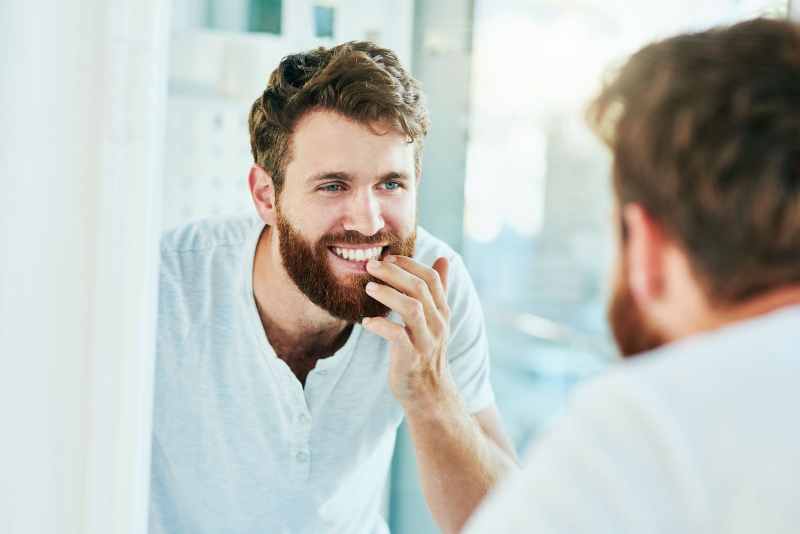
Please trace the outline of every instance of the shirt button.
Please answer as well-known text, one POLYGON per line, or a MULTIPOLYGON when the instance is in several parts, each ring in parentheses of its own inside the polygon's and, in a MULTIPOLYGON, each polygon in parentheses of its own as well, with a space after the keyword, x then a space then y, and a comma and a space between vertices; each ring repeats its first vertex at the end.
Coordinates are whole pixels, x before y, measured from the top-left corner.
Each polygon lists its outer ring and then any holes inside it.
POLYGON ((297 462, 301 463, 305 463, 308 461, 309 457, 308 453, 305 451, 298 451, 296 454, 296 458, 297 462))
POLYGON ((328 370, 324 369, 321 369, 317 371, 318 376, 319 375, 324 375, 328 374, 328 370))

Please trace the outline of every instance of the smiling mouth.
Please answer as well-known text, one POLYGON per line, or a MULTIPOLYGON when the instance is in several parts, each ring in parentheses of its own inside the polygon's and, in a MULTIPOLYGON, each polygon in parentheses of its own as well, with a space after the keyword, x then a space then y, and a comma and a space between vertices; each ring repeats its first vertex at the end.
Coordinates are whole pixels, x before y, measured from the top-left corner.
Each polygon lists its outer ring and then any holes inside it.
POLYGON ((366 248, 358 248, 338 247, 334 246, 328 248, 332 253, 338 257, 347 261, 354 262, 366 262, 373 259, 380 259, 384 252, 389 247, 383 246, 378 246, 366 248))

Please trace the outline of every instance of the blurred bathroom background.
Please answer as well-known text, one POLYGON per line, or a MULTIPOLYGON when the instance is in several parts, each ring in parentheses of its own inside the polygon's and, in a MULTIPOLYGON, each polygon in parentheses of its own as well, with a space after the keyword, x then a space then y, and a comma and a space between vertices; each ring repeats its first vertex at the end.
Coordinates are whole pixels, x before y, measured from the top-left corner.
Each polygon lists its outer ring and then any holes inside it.
MULTIPOLYGON (((759 14, 786 16, 788 1, 711 0, 629 1, 615 0, 265 0, 174 0, 171 27, 163 208, 164 228, 205 216, 253 212, 246 181, 251 158, 247 125, 248 107, 263 90, 271 70, 289 53, 350 40, 371 40, 394 50, 416 78, 423 83, 433 124, 425 145, 418 223, 456 248, 464 257, 482 300, 492 351, 492 380, 501 414, 518 451, 523 451, 562 409, 571 386, 602 369, 615 357, 603 315, 613 251, 608 154, 586 127, 583 116, 586 103, 597 90, 605 72, 644 43, 675 32, 731 22, 759 14)), ((385 512, 394 534, 424 534, 437 532, 420 493, 412 447, 402 427, 392 468, 385 512)))

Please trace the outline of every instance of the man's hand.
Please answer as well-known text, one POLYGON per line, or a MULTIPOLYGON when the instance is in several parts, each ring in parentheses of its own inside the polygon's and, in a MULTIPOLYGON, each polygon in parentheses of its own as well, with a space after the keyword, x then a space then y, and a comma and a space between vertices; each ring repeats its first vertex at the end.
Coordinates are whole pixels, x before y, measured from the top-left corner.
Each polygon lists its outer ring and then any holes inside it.
POLYGON ((363 321, 363 327, 387 340, 390 344, 390 386, 394 394, 406 410, 424 410, 434 406, 439 400, 453 395, 456 389, 448 368, 447 359, 447 348, 450 312, 446 297, 448 262, 446 258, 438 258, 431 269, 405 256, 390 256, 381 261, 371 260, 367 266, 368 273, 386 283, 371 283, 367 285, 367 293, 374 298, 399 314, 404 324, 399 324, 384 318, 370 318, 363 321))
POLYGON ((513 451, 498 425, 494 405, 473 415, 469 413, 458 392, 448 366, 447 353, 450 313, 446 298, 449 262, 444 258, 438 258, 431 269, 407 257, 392 256, 381 262, 370 262, 367 267, 369 273, 382 282, 368 285, 368 294, 399 314, 403 324, 397 324, 385 318, 370 318, 363 321, 364 327, 390 342, 390 387, 405 411, 409 432, 415 448, 423 491, 433 516, 444 533, 457 533, 502 474, 513 467, 513 451), (492 439, 482 425, 484 420, 488 422, 492 439))

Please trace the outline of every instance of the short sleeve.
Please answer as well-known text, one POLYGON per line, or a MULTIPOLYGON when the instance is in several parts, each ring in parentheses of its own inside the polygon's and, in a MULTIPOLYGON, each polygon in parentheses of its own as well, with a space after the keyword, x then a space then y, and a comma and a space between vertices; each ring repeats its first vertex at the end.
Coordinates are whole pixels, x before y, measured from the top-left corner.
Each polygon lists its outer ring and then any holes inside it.
POLYGON ((503 482, 487 499, 469 523, 465 532, 469 534, 534 532, 538 534, 573 533, 652 533, 697 532, 704 492, 695 474, 688 448, 680 430, 648 396, 630 385, 615 379, 582 388, 561 420, 526 452, 522 470, 503 482))
POLYGON ((450 259, 448 275, 448 290, 447 297, 450 310, 450 337, 448 347, 448 358, 450 371, 469 412, 473 414, 495 403, 490 381, 490 367, 488 343, 482 309, 476 290, 460 256, 456 255, 450 259))

